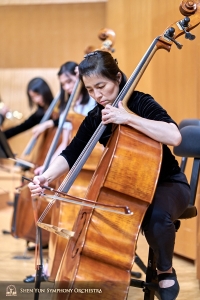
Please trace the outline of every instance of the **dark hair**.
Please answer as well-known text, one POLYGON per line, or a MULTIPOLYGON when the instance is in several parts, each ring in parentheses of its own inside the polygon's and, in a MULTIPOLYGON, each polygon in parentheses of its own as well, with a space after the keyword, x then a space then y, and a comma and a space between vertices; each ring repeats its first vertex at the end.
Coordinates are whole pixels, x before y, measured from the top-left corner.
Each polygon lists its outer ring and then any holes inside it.
POLYGON ((112 81, 116 81, 118 72, 122 73, 122 81, 120 85, 120 89, 123 87, 126 81, 126 77, 123 72, 119 69, 116 59, 114 59, 110 53, 106 51, 102 51, 98 50, 93 52, 86 55, 84 59, 79 65, 79 75, 82 81, 83 76, 98 75, 100 75, 109 79, 112 81))
MULTIPOLYGON (((76 75, 75 70, 75 68, 79 65, 75 62, 73 61, 69 61, 61 65, 61 66, 57 74, 59 76, 63 74, 67 75, 71 74, 72 75, 76 75)), ((80 103, 81 104, 83 105, 88 103, 89 99, 89 95, 86 89, 83 84, 83 86, 80 92, 82 95, 82 99, 80 103)), ((64 105, 66 99, 65 98, 65 92, 61 85, 60 89, 61 88, 60 104, 60 108, 62 109, 64 105)))
POLYGON ((62 65, 61 66, 57 74, 59 76, 63 74, 69 75, 67 74, 76 75, 75 70, 75 69, 78 65, 77 63, 72 61, 69 61, 67 62, 62 65))
MULTIPOLYGON (((107 78, 116 83, 118 71, 122 74, 122 78, 121 82, 119 86, 119 91, 121 91, 127 80, 127 79, 124 73, 119 69, 118 64, 116 59, 114 59, 110 53, 106 51, 102 51, 98 50, 90 53, 86 55, 85 56, 84 60, 79 64, 79 75, 81 80, 83 81, 83 76, 100 75, 107 78)), ((103 107, 103 106, 97 103, 96 107, 93 110, 93 116, 97 115, 98 116, 100 111, 103 107)))
POLYGON ((39 94, 42 95, 45 105, 49 106, 53 99, 53 95, 49 86, 44 79, 43 79, 39 77, 35 77, 37 78, 33 78, 28 84, 27 88, 27 92, 29 103, 30 108, 34 107, 33 106, 33 102, 29 94, 29 92, 30 90, 39 94))

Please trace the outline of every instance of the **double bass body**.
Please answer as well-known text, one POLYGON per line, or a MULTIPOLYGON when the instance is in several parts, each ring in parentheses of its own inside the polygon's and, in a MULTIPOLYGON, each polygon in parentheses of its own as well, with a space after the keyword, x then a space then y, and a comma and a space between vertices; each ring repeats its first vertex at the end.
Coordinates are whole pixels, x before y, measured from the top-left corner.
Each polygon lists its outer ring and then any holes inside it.
POLYGON ((75 235, 70 240, 64 253, 56 279, 57 287, 62 288, 68 288, 101 289, 102 294, 75 294, 54 296, 54 299, 93 299, 125 299, 128 291, 130 280, 130 273, 133 263, 136 244, 142 220, 148 206, 152 200, 160 170, 160 165, 162 156, 161 145, 140 133, 125 126, 118 126, 115 130, 114 135, 105 149, 96 171, 90 184, 86 197, 86 199, 92 199, 99 203, 105 203, 123 205, 128 207, 133 213, 133 215, 122 215, 96 209, 81 207, 79 214, 73 229, 75 235))
MULTIPOLYGON (((13 237, 18 238, 24 239, 28 242, 35 242, 36 236, 36 222, 38 218, 46 208, 47 204, 46 200, 42 197, 38 197, 35 199, 31 199, 30 190, 26 184, 21 190, 20 194, 16 193, 14 201, 14 209, 11 224, 11 233, 13 237)), ((38 166, 42 165, 51 143, 56 129, 51 130, 47 129, 38 139, 36 145, 32 154, 31 160, 34 164, 38 166)), ((45 246, 48 244, 49 238, 49 232, 42 230, 42 245, 45 246)), ((50 223, 50 215, 45 216, 45 222, 50 223)), ((33 172, 27 171, 26 174, 28 177, 33 176, 33 172)))

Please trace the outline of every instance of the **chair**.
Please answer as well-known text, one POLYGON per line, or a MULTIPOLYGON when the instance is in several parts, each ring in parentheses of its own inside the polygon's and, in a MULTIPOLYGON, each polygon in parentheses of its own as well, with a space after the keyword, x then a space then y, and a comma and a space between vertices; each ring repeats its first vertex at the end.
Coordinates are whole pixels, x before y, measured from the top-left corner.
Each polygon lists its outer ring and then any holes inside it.
MULTIPOLYGON (((174 223, 177 232, 180 226, 180 219, 189 219, 197 216, 197 209, 195 206, 195 201, 198 184, 200 169, 200 141, 200 127, 195 125, 189 125, 187 126, 183 126, 180 130, 182 137, 182 143, 178 146, 174 147, 174 154, 178 156, 187 158, 189 157, 193 158, 193 164, 190 179, 191 192, 191 196, 189 204, 187 208, 181 216, 174 223)), ((149 248, 148 260, 146 274, 146 281, 131 278, 130 285, 131 286, 143 289, 144 295, 144 300, 153 300, 155 295, 159 300, 160 298, 158 292, 158 286, 156 268, 156 259, 154 255, 153 250, 149 248)), ((200 120, 198 124, 200 126, 200 120)))
MULTIPOLYGON (((181 129, 186 126, 192 125, 196 126, 200 126, 200 119, 184 119, 180 122, 179 127, 179 129, 181 129)), ((187 157, 182 157, 180 167, 181 167, 181 171, 184 172, 185 170, 186 165, 187 161, 187 157)))

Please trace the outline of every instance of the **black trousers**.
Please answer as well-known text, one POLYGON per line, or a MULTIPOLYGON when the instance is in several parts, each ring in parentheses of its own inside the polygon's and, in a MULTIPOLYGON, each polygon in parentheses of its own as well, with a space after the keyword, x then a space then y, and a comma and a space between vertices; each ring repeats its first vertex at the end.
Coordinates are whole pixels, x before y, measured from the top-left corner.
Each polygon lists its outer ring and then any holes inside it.
POLYGON ((157 188, 152 202, 148 208, 143 221, 142 225, 142 229, 145 235, 147 241, 149 245, 153 250, 156 256, 157 265, 157 269, 161 271, 166 271, 172 267, 172 263, 175 240, 175 227, 173 222, 184 212, 188 205, 190 198, 190 188, 186 184, 177 182, 173 182, 173 179, 183 179, 183 181, 187 182, 186 176, 182 173, 177 174, 170 177, 171 182, 165 182, 158 184, 157 188))

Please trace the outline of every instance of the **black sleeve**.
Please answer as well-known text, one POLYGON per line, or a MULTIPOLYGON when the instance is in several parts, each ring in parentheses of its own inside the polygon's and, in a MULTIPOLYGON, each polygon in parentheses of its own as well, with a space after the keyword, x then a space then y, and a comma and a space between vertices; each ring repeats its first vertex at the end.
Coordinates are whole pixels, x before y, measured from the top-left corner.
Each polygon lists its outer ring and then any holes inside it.
POLYGON ((44 111, 39 109, 34 113, 29 118, 19 125, 11 128, 4 131, 4 133, 7 139, 8 139, 31 128, 36 125, 39 124, 44 114, 44 111))
POLYGON ((134 91, 134 92, 128 102, 128 108, 135 113, 140 116, 144 118, 152 120, 161 121, 169 123, 174 123, 178 128, 178 126, 174 120, 169 116, 166 110, 162 108, 160 104, 157 103, 151 95, 142 93, 143 92, 134 91))
POLYGON ((54 120, 53 119, 54 127, 58 127, 59 122, 59 118, 58 118, 54 120))
MULTIPOLYGON (((66 159, 68 163, 70 168, 71 168, 76 161, 79 156, 95 132, 97 128, 101 122, 101 112, 102 106, 100 109, 96 107, 91 111, 90 111, 83 121, 78 130, 75 137, 73 139, 66 149, 62 151, 61 155, 66 159)), ((107 143, 109 139, 112 132, 112 125, 111 123, 106 126, 106 127, 102 135, 99 140, 99 142, 105 146, 107 143)))
POLYGON ((5 119, 5 116, 1 114, 0 115, 0 125, 2 125, 5 119))

